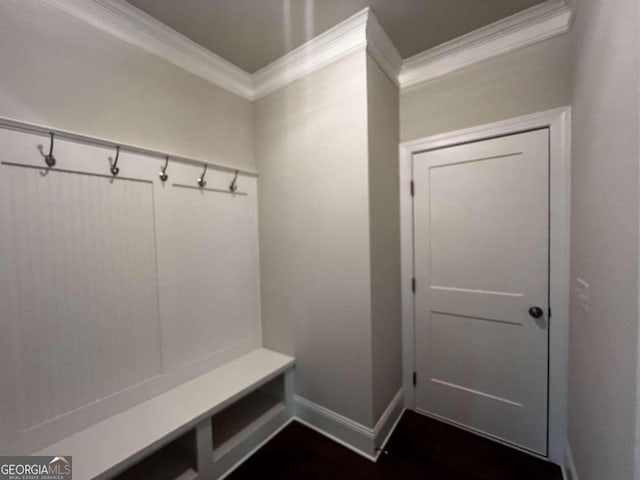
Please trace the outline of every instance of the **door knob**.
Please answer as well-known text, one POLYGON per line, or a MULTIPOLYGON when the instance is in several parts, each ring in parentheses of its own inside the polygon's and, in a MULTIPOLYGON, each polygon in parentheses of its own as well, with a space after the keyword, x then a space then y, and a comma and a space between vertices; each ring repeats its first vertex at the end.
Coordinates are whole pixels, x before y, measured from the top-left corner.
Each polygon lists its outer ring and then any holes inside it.
POLYGON ((529 314, 534 318, 539 318, 543 316, 544 312, 540 307, 536 306, 529 308, 529 314))

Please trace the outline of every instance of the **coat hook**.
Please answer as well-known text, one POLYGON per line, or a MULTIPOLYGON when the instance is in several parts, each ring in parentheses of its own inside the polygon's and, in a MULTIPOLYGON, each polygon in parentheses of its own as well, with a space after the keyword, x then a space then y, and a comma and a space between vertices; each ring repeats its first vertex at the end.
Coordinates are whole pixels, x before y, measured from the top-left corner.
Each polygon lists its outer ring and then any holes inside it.
POLYGON ((168 167, 169 160, 169 156, 165 156, 165 164, 161 171, 159 175, 160 180, 164 183, 168 178, 168 174, 167 176, 166 171, 168 167))
POLYGON ((206 164, 204 164, 204 170, 202 174, 198 179, 198 184, 200 188, 204 188, 206 185, 205 175, 207 171, 208 165, 206 164))
POLYGON ((117 166, 119 157, 120 147, 116 145, 116 156, 112 166, 111 167, 111 172, 113 176, 117 176, 118 175, 120 170, 117 166))
POLYGON ((235 175, 231 184, 230 183, 229 190, 232 192, 236 192, 238 187, 237 186, 237 181, 239 173, 238 169, 237 171, 236 169, 235 175))
POLYGON ((52 167, 56 165, 56 160, 53 154, 54 144, 54 133, 50 131, 50 147, 49 152, 45 157, 45 162, 48 167, 52 167))

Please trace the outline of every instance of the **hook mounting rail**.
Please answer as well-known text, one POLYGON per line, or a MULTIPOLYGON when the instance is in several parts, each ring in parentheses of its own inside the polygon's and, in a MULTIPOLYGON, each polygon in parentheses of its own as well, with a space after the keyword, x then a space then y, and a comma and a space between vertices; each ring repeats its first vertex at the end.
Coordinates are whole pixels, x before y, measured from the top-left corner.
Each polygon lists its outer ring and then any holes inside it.
MULTIPOLYGON (((172 161, 193 165, 202 165, 206 163, 212 168, 222 171, 233 173, 237 171, 244 175, 252 177, 258 177, 258 173, 254 170, 244 169, 218 163, 205 161, 188 157, 160 151, 97 137, 93 137, 79 133, 31 123, 0 116, 0 128, 38 135, 46 136, 82 144, 110 148, 114 148, 120 145, 120 150, 126 152, 164 159, 169 155, 172 161)), ((57 161, 53 155, 53 148, 50 147, 51 153, 51 158, 47 161, 48 154, 44 156, 48 166, 54 166, 48 163, 57 161)))

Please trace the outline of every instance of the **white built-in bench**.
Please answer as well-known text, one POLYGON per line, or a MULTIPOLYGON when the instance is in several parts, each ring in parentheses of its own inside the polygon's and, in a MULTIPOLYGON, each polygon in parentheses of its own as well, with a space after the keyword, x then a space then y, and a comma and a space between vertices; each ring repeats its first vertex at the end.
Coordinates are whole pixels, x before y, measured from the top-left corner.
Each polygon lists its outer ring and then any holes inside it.
POLYGON ((73 435, 40 451, 36 455, 71 455, 73 463, 73 476, 74 480, 105 479, 119 475, 128 479, 180 480, 217 478, 229 471, 291 419, 293 392, 293 358, 267 349, 259 349, 73 435))

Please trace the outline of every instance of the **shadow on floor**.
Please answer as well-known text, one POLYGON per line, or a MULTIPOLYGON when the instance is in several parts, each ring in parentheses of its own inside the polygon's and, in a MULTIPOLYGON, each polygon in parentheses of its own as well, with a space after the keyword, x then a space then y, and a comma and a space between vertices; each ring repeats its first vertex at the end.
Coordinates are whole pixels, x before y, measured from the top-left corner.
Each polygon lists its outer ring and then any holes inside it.
POLYGON ((386 447, 388 454, 381 456, 376 464, 297 422, 293 422, 269 442, 227 478, 233 480, 264 478, 291 479, 370 479, 489 480, 562 480, 561 470, 557 466, 489 440, 406 410, 386 447))

